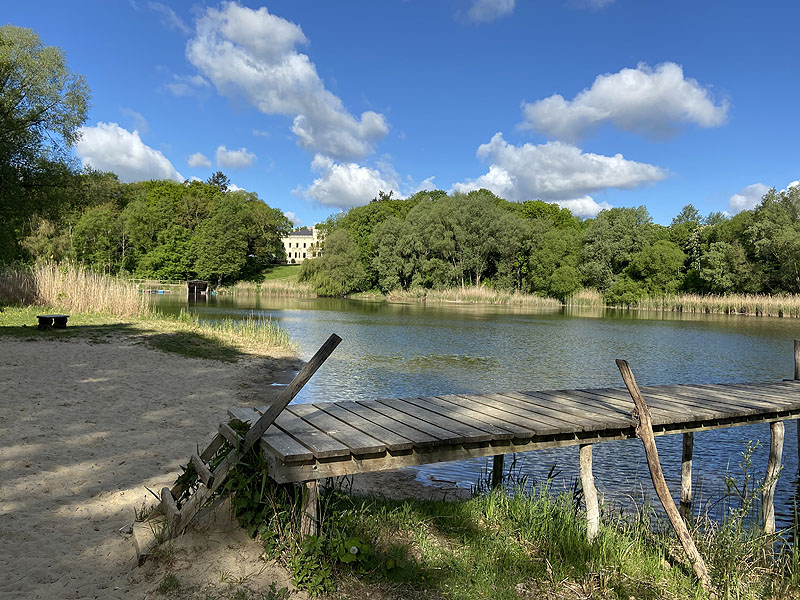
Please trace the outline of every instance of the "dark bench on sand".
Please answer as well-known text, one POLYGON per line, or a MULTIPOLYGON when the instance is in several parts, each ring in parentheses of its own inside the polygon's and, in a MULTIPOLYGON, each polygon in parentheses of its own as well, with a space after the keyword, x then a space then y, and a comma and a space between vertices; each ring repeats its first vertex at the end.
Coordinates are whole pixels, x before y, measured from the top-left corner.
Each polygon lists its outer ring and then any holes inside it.
POLYGON ((57 314, 52 315, 37 315, 38 323, 38 329, 42 330, 55 329, 62 329, 66 328, 69 315, 57 314))

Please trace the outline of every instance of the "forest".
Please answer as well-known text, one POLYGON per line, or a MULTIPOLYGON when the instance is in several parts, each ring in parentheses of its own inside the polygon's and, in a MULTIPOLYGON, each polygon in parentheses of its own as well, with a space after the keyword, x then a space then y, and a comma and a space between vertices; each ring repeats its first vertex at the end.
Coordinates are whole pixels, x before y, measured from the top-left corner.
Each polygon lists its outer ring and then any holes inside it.
POLYGON ((469 285, 490 287, 564 299, 582 288, 596 288, 610 304, 631 304, 643 297, 686 292, 705 294, 792 294, 800 292, 800 188, 794 187, 784 191, 770 190, 756 207, 730 217, 720 212, 703 216, 689 203, 666 226, 655 224, 645 207, 604 209, 595 218, 579 220, 567 209, 535 200, 519 203, 506 201, 483 189, 464 194, 422 191, 404 200, 382 193, 369 203, 332 217, 323 225, 326 237, 323 256, 302 264, 301 278, 310 282, 318 294, 338 296, 374 288, 386 293, 396 290, 443 288, 469 285))

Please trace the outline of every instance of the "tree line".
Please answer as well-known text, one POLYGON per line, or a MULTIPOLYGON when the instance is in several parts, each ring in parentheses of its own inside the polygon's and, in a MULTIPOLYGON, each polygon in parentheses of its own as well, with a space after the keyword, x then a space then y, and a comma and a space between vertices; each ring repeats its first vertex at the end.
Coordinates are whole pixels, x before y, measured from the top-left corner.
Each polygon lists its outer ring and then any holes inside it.
POLYGON ((303 263, 301 275, 321 295, 340 295, 373 289, 387 292, 417 288, 441 288, 475 285, 565 299, 583 287, 598 289, 611 304, 631 304, 642 297, 687 292, 706 294, 751 293, 800 293, 800 187, 778 192, 773 189, 764 196, 758 206, 731 217, 719 212, 703 217, 690 203, 666 226, 655 224, 645 207, 604 209, 595 218, 579 220, 567 209, 539 201, 509 202, 484 189, 462 194, 423 191, 401 200, 382 193, 369 203, 332 217, 323 225, 326 235, 323 256, 303 263))
POLYGON ((145 278, 176 279, 199 277, 220 283, 257 276, 272 263, 286 260, 281 238, 289 232, 292 225, 279 209, 272 209, 251 192, 229 190, 229 179, 219 171, 204 182, 153 181, 124 184, 113 174, 79 169, 71 152, 89 112, 90 94, 85 79, 69 70, 60 48, 44 46, 34 30, 5 25, 0 28, 0 266, 17 262, 73 260, 112 273, 123 273, 145 278))

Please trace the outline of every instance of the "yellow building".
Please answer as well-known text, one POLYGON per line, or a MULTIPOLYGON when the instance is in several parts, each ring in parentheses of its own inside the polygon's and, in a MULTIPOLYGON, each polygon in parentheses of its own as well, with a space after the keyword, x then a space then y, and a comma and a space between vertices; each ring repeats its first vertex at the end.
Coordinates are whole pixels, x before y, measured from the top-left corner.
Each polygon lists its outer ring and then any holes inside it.
POLYGON ((287 262, 291 264, 300 263, 309 258, 313 258, 319 255, 320 251, 320 239, 318 230, 313 227, 311 228, 305 228, 293 231, 287 236, 282 239, 287 258, 287 262))

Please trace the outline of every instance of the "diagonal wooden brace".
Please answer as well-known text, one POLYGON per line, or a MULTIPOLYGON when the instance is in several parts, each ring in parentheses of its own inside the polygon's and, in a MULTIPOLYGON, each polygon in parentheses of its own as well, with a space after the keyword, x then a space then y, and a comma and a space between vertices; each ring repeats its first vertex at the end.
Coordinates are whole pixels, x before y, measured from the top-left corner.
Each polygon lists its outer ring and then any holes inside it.
MULTIPOLYGON (((284 409, 291 402, 342 340, 338 335, 332 334, 300 371, 269 408, 251 427, 235 448, 231 450, 211 473, 197 456, 193 456, 192 460, 201 475, 201 485, 184 504, 179 512, 171 522, 170 537, 174 537, 184 530, 206 502, 225 481, 228 475, 242 457, 261 437, 284 409)), ((211 443, 218 449, 232 432, 221 425, 222 430, 211 443)), ((162 511, 169 512, 169 501, 162 500, 162 511)), ((213 456, 216 449, 209 454, 206 450, 200 455, 204 458, 213 456)), ((173 489, 168 500, 172 500, 172 494, 179 490, 173 489)))

